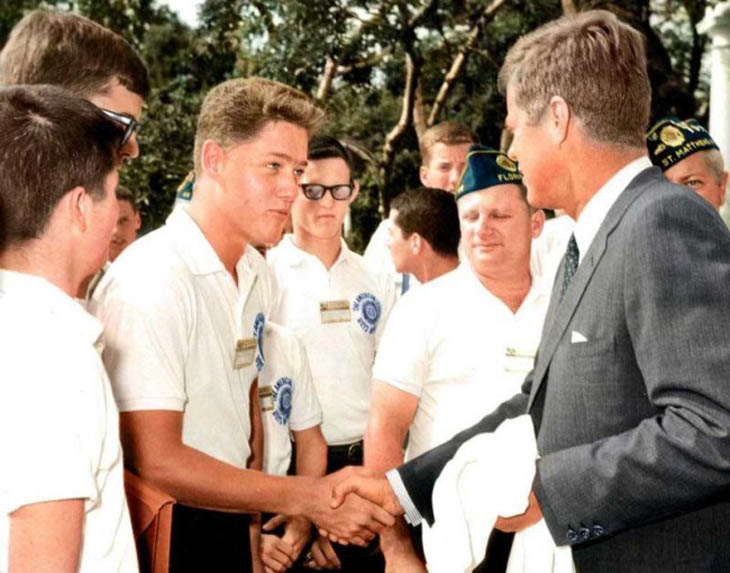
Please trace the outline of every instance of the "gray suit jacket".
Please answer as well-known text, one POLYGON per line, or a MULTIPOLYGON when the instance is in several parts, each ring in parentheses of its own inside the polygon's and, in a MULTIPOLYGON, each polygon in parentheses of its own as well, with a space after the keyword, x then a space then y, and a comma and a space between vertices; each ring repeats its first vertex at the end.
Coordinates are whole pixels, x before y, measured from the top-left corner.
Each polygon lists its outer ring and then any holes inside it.
MULTIPOLYGON (((436 477, 461 444, 474 435, 494 430, 503 420, 529 411, 535 424, 540 454, 534 488, 555 543, 573 545, 574 558, 579 571, 730 571, 730 345, 727 332, 730 325, 730 233, 709 204, 685 188, 669 184, 657 168, 640 173, 613 205, 581 263, 561 303, 558 299, 559 287, 554 289, 534 369, 525 382, 522 392, 450 441, 398 469, 402 479, 417 508, 428 521, 433 521, 431 494, 436 477), (573 330, 587 338, 586 342, 572 343, 573 330)), ((556 284, 562 282, 562 263, 556 284)))

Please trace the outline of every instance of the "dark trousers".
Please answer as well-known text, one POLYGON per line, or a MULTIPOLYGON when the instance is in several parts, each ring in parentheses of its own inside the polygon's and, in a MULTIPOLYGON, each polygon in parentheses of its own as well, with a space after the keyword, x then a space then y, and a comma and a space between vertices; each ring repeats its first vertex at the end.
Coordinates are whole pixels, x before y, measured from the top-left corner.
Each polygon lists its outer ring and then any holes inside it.
POLYGON ((251 571, 252 563, 249 530, 250 514, 231 513, 202 509, 176 504, 173 509, 169 569, 169 573, 197 573, 207 571, 219 573, 245 573, 251 571))
MULTIPOLYGON (((385 568, 384 556, 379 548, 379 538, 376 537, 366 548, 350 545, 332 544, 342 564, 342 571, 348 573, 376 573, 383 572, 385 568)), ((328 446, 327 461, 327 474, 332 473, 349 465, 363 465, 363 442, 361 440, 352 444, 336 446, 328 446)))
POLYGON ((494 529, 491 534, 488 541, 485 558, 474 571, 474 573, 505 573, 514 537, 514 533, 507 533, 494 529))
MULTIPOLYGON (((350 545, 332 544, 342 565, 341 571, 345 573, 382 573, 386 567, 383 555, 379 548, 379 539, 376 537, 367 548, 350 545)), ((327 459, 327 474, 331 473, 350 465, 362 465, 363 459, 363 440, 351 444, 336 446, 328 446, 327 459)), ((289 571, 299 573, 307 572, 311 573, 311 569, 302 568, 301 559, 289 571)), ((301 553, 306 554, 307 548, 301 553)))

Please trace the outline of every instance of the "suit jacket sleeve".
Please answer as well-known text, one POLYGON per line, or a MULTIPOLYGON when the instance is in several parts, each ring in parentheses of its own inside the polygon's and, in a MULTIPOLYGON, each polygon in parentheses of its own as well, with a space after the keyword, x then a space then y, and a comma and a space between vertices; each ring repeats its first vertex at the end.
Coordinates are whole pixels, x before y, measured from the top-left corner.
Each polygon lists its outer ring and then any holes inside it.
POLYGON ((457 434, 450 440, 399 467, 397 470, 411 499, 421 515, 429 524, 433 524, 432 492, 436 481, 446 463, 454 456, 461 445, 477 434, 494 431, 504 420, 516 417, 525 413, 532 382, 532 373, 529 373, 523 385, 521 391, 509 400, 503 403, 494 411, 485 417, 476 424, 457 434))
MULTIPOLYGON (((684 513, 708 505, 727 492, 730 479, 730 363, 727 332, 730 324, 730 235, 720 218, 701 200, 670 188, 662 199, 641 206, 642 211, 631 218, 636 223, 615 231, 627 234, 621 242, 623 266, 616 275, 621 276, 625 331, 616 335, 629 337, 640 378, 626 383, 643 384, 643 390, 655 413, 621 433, 545 455, 539 460, 534 487, 549 529, 558 545, 583 541, 565 532, 597 527, 608 535, 662 517, 684 513)), ((600 404, 593 415, 600 416, 600 404)))

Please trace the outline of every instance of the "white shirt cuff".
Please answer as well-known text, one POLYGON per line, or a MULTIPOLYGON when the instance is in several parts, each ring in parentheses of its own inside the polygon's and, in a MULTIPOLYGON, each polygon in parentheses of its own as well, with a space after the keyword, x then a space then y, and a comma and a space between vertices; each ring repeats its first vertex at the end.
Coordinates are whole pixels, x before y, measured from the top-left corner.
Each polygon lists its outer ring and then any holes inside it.
POLYGON ((415 506, 408 493, 397 470, 393 469, 386 473, 386 478, 389 482, 392 489, 405 513, 405 520, 412 526, 418 526, 423 519, 420 513, 415 506))

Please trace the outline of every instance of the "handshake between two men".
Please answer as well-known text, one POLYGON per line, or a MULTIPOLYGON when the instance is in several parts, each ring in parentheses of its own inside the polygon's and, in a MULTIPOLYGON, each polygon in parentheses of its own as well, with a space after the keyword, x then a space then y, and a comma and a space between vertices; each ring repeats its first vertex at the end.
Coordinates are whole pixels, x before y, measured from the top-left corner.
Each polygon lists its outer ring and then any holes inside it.
MULTIPOLYGON (((312 512, 312 520, 318 527, 320 534, 327 536, 332 541, 344 544, 350 543, 364 546, 386 527, 392 526, 395 522, 394 518, 404 515, 404 509, 389 482, 387 478, 363 467, 349 466, 325 478, 331 487, 330 512, 320 508, 312 512)), ((538 522, 542 517, 539 504, 533 492, 529 493, 529 505, 524 513, 509 517, 498 517, 495 528, 507 532, 518 532, 538 522)))

